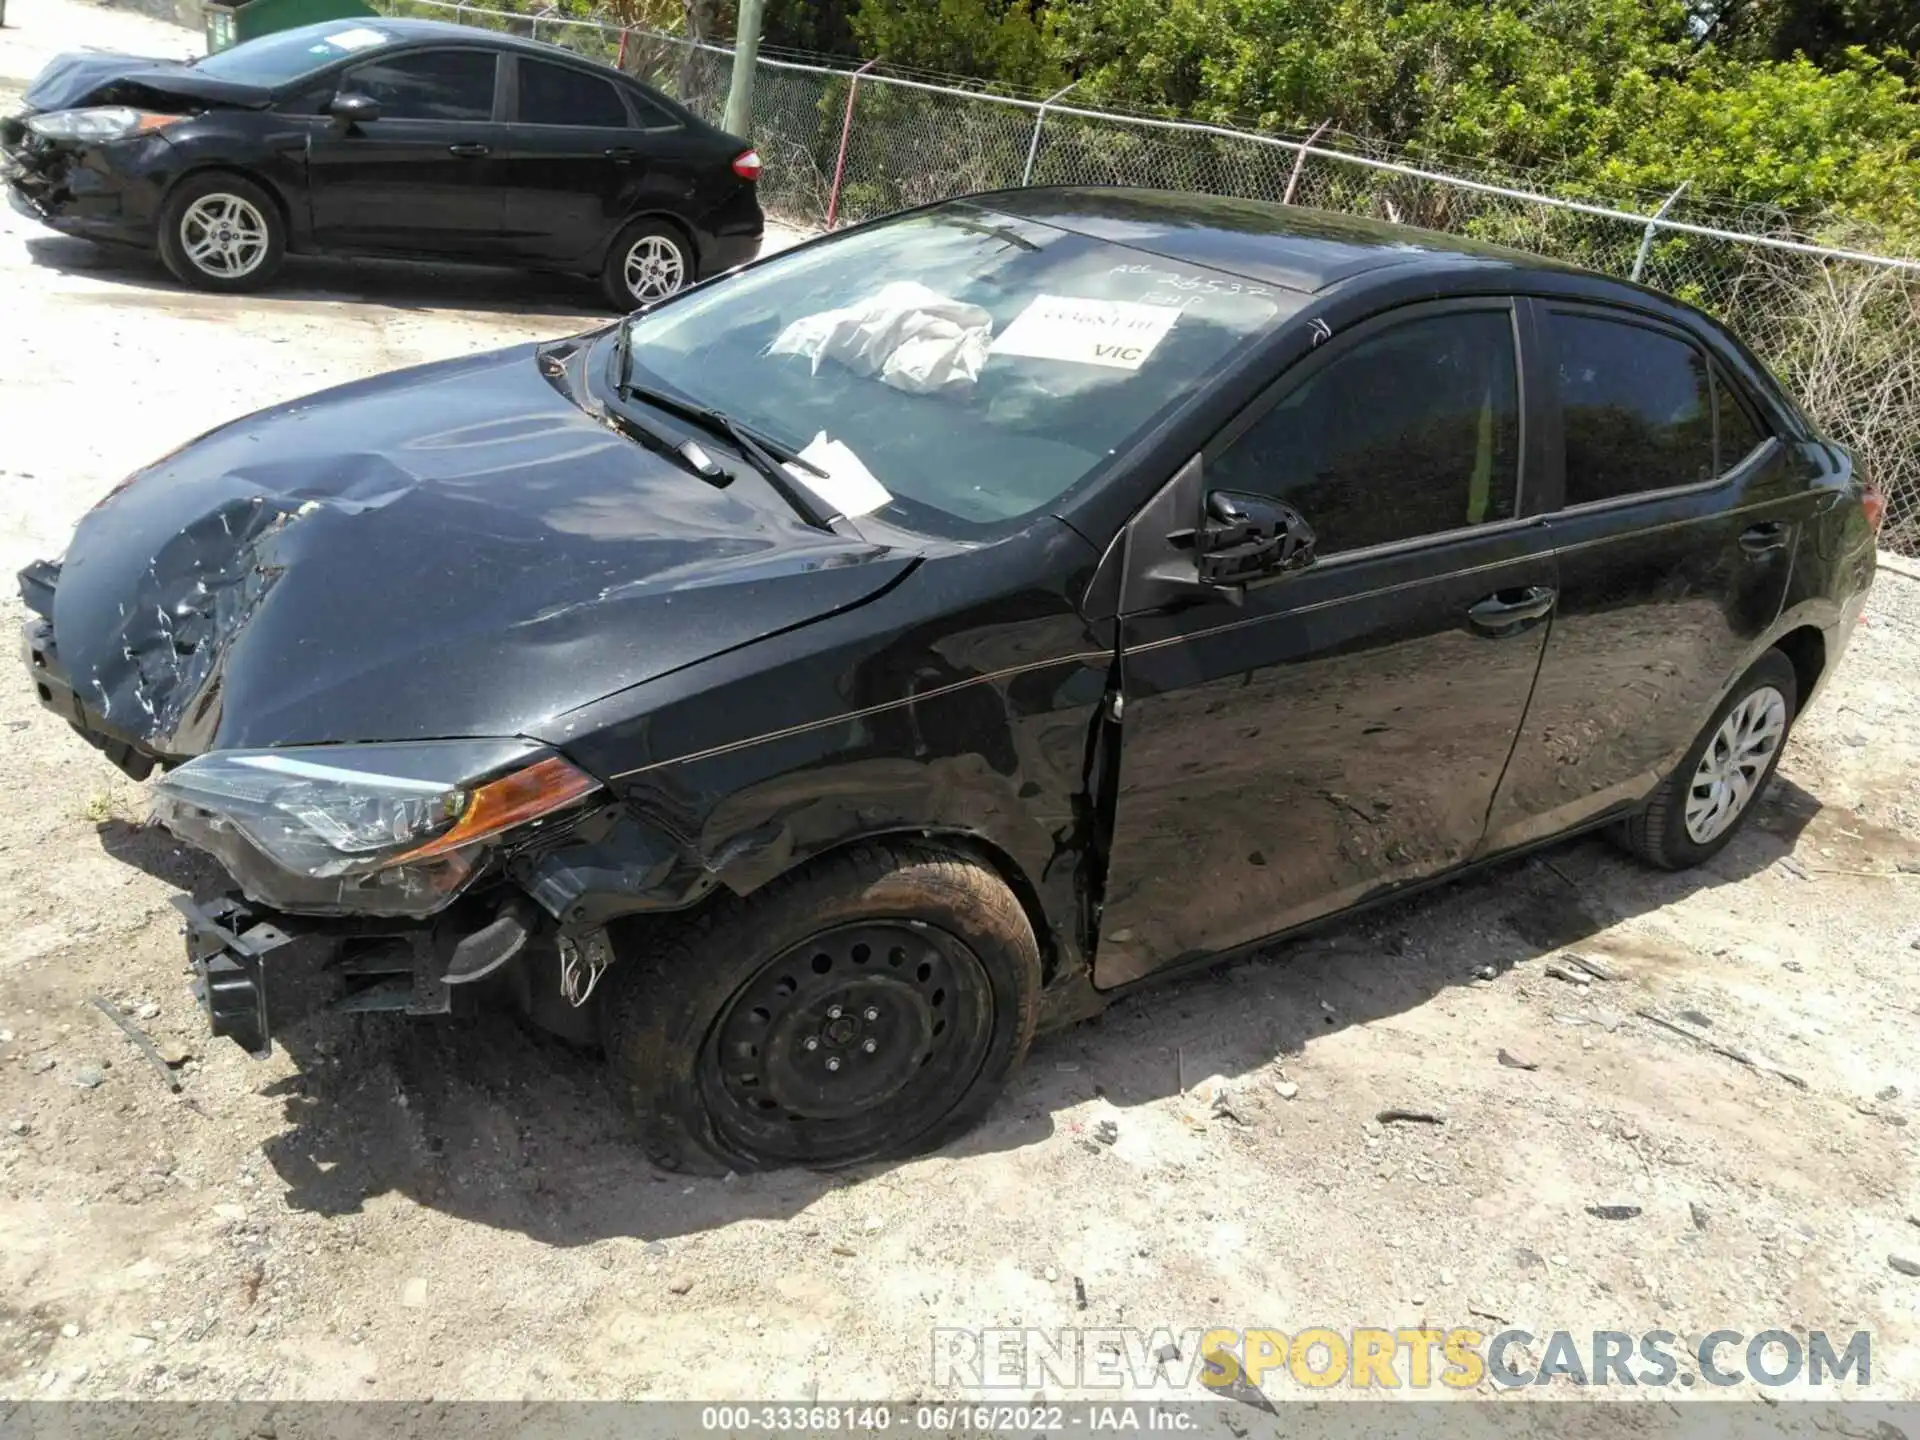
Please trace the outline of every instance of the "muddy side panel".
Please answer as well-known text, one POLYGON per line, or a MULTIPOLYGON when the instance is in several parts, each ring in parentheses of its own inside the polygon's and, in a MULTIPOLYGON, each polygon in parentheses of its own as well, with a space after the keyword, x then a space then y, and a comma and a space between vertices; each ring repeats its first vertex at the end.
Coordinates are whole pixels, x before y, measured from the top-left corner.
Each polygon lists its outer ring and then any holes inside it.
POLYGON ((527 885, 543 904, 566 893, 591 914, 684 908, 720 885, 746 895, 806 860, 864 837, 919 832, 972 837, 992 851, 1051 933, 1040 938, 1070 970, 1078 958, 1090 831, 1084 798, 1088 738, 1106 688, 1112 651, 1067 597, 1083 591, 1094 556, 1061 525, 1040 545, 1049 586, 996 592, 977 552, 927 561, 909 584, 867 608, 691 669, 561 720, 541 735, 602 776, 626 803, 630 820, 607 841, 571 843, 542 857, 527 885), (601 872, 595 889, 579 885, 587 868, 601 872))

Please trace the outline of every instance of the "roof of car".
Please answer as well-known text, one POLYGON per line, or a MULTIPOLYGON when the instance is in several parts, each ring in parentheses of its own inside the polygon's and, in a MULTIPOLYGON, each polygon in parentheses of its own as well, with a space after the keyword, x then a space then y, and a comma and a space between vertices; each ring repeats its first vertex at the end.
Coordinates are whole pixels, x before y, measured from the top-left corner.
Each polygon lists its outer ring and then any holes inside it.
MULTIPOLYGON (((501 31, 450 22, 420 19, 379 17, 366 23, 366 27, 399 41, 442 40, 458 40, 495 45, 546 55, 562 57, 598 68, 613 68, 561 47, 501 31)), ((331 22, 335 27, 341 22, 331 22)))
POLYGON ((1573 268, 1543 257, 1458 236, 1354 216, 1256 200, 1206 194, 1107 187, 1048 187, 1004 192, 974 198, 993 209, 1186 262, 1301 291, 1315 292, 1372 270, 1418 264, 1433 266, 1494 263, 1506 268, 1565 271, 1573 268))

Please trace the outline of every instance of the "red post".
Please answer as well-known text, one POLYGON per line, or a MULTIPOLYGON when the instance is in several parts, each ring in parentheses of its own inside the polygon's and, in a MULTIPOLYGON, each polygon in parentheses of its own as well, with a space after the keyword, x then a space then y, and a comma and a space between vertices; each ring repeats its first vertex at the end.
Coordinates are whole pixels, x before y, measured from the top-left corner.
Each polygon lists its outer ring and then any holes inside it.
POLYGON ((616 62, 616 68, 624 72, 626 63, 627 50, 630 31, 623 27, 621 33, 616 62))
POLYGON ((843 127, 831 190, 825 228, 832 230, 835 224, 860 76, 877 63, 877 57, 859 68, 851 77, 843 121, 843 127))

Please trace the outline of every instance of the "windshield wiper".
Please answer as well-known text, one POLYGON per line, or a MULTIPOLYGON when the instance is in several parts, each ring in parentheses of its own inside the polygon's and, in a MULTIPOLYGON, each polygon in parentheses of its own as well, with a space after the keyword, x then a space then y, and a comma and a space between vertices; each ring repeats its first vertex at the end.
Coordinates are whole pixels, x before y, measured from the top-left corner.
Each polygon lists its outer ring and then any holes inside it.
POLYGON ((807 522, 822 530, 857 537, 859 533, 850 520, 807 486, 795 480, 785 468, 788 464, 823 478, 829 473, 778 442, 753 432, 723 412, 655 388, 638 384, 631 379, 631 342, 628 324, 622 323, 616 351, 616 391, 622 400, 635 400, 688 421, 728 440, 749 464, 759 471, 807 522))

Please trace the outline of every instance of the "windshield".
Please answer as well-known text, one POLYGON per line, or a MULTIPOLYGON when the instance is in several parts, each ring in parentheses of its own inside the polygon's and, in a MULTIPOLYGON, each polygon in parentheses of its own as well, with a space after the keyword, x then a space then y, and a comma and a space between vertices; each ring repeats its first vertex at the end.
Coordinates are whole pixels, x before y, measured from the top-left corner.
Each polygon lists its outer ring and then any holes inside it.
POLYGON ((718 410, 800 454, 827 475, 797 475, 850 517, 873 512, 902 527, 963 539, 983 535, 1046 510, 1219 372, 1233 354, 1303 298, 1273 287, 967 204, 908 217, 772 261, 630 321, 632 381, 718 410))
POLYGON ((345 20, 272 34, 248 41, 208 56, 195 63, 200 72, 229 82, 272 88, 301 77, 355 53, 389 44, 393 37, 372 24, 345 20))

